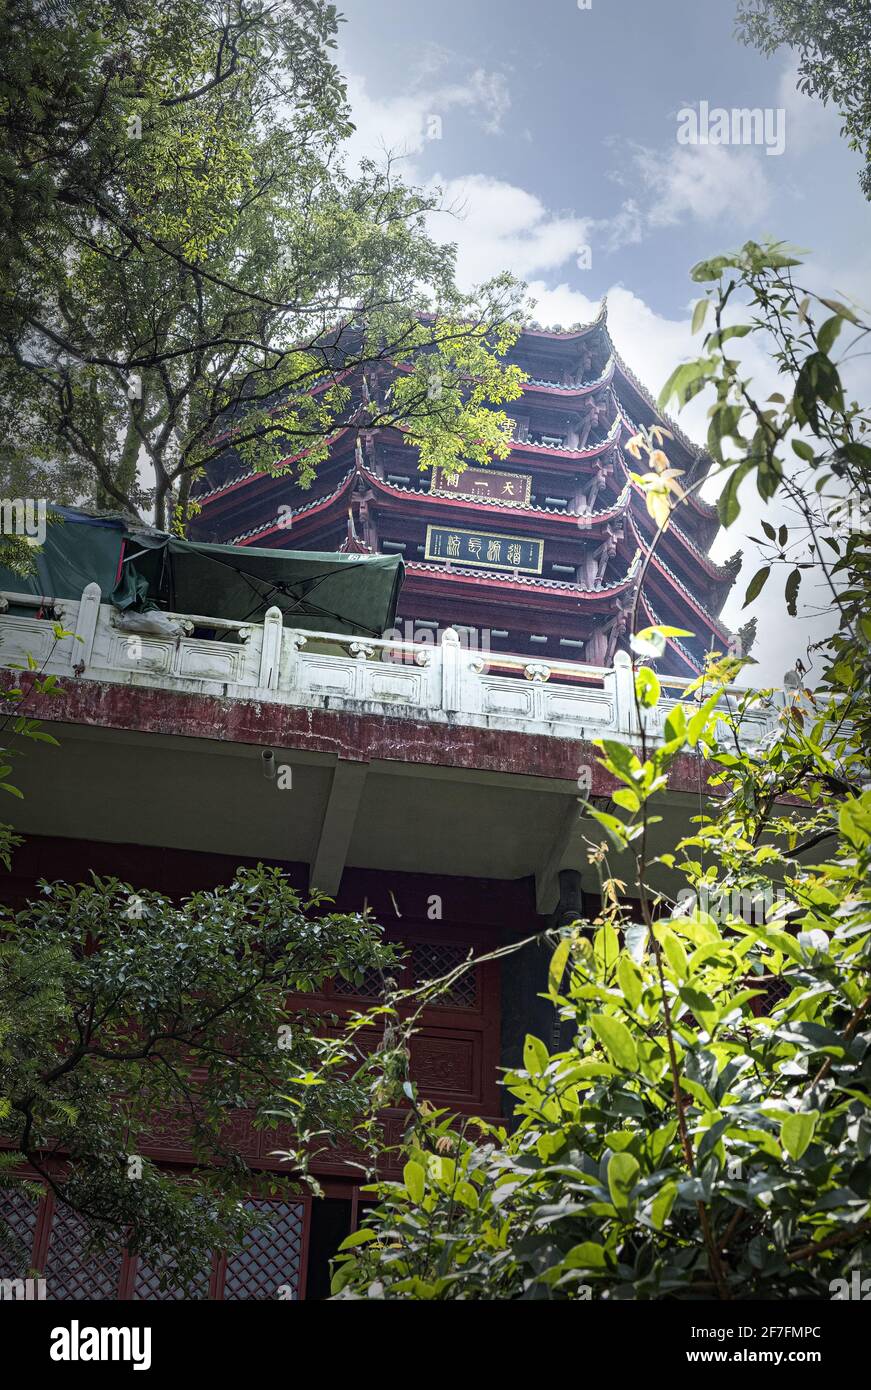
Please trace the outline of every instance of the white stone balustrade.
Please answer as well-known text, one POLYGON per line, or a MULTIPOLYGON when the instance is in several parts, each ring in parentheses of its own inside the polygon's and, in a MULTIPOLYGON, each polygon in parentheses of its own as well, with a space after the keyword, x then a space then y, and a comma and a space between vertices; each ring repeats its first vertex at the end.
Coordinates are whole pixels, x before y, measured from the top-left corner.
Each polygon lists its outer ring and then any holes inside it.
MULTIPOLYGON (((37 615, 45 602, 31 595, 0 594, 0 666, 23 665, 30 654, 44 674, 244 700, 273 701, 309 708, 346 709, 483 728, 522 729, 564 739, 616 738, 637 742, 638 731, 630 657, 619 652, 612 668, 491 653, 463 647, 455 630, 447 629, 439 645, 288 629, 277 606, 268 610, 261 624, 220 620, 199 615, 177 615, 179 634, 174 637, 121 631, 114 608, 102 602, 97 584, 90 584, 79 602, 55 601, 54 610, 74 636, 55 638, 52 620, 37 615), (193 628, 207 629, 217 636, 194 636, 193 628), (5 605, 34 611, 15 614, 3 610, 5 605)), ((761 738, 775 727, 785 699, 778 692, 766 707, 754 709, 745 727, 752 738, 761 738)), ((668 710, 678 701, 668 697, 646 716, 649 735, 659 739, 668 710)), ((679 693, 685 682, 669 679, 663 684, 679 693)), ((738 689, 726 698, 740 698, 738 689)))

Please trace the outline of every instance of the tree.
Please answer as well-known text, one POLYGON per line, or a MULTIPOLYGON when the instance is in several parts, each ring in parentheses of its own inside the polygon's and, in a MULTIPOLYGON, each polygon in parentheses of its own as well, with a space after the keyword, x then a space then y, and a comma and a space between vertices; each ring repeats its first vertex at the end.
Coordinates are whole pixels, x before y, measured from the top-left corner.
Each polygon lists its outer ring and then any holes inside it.
MULTIPOLYGON (((310 993, 329 977, 359 978, 366 969, 391 970, 396 952, 381 942, 380 929, 361 915, 322 911, 321 898, 303 901, 280 870, 262 867, 239 871, 230 886, 199 892, 176 904, 155 892, 137 891, 117 880, 94 878, 90 885, 42 884, 40 898, 2 922, 0 965, 0 1125, 13 1148, 1 1156, 6 1185, 23 1162, 85 1221, 96 1247, 126 1245, 182 1285, 197 1272, 210 1249, 234 1247, 251 1221, 241 1206, 254 1181, 227 1120, 241 1109, 256 1128, 277 1125, 270 1111, 281 1096, 292 1114, 294 1178, 317 1185, 307 1169, 312 1155, 351 1127, 367 1093, 353 1063, 365 1074, 368 1062, 345 1050, 342 1069, 322 1066, 324 1015, 288 1004, 288 996, 310 993), (141 1148, 159 1138, 162 1125, 184 1122, 199 1167, 181 1180, 142 1156, 141 1148)), ((290 1177, 269 1178, 275 1190, 286 1189, 290 1177)))
POLYGON ((421 461, 457 469, 466 459, 506 454, 509 422, 504 412, 485 409, 518 395, 521 374, 499 360, 513 339, 518 287, 505 275, 467 296, 454 285, 454 248, 435 243, 425 228, 438 199, 398 183, 391 163, 348 173, 341 161, 341 143, 352 130, 343 83, 331 59, 339 20, 334 6, 319 0, 144 0, 135 4, 79 0, 47 12, 13 0, 0 21, 8 74, 0 99, 0 123, 7 152, 0 163, 4 274, 0 326, 9 357, 0 372, 7 435, 0 460, 13 484, 24 477, 58 501, 82 497, 182 529, 190 514, 190 486, 208 462, 232 449, 245 464, 310 480, 336 429, 396 424, 421 451, 421 461), (368 367, 389 360, 411 369, 391 393, 351 405, 350 382, 368 367))
MULTIPOLYGON (((413 1101, 401 1183, 375 1183, 380 1204, 344 1245, 333 1280, 337 1295, 409 1299, 602 1297, 610 1299, 846 1297, 851 1270, 866 1268, 871 1251, 871 800, 869 554, 867 528, 822 536, 818 502, 836 482, 837 496, 871 515, 871 452, 867 447, 868 413, 846 402, 832 350, 843 330, 869 331, 847 305, 811 297, 792 277, 798 263, 782 246, 748 244, 738 253, 701 263, 692 276, 709 288, 694 317, 697 330, 713 310, 702 357, 675 370, 660 401, 714 388, 708 444, 726 481, 719 507, 726 525, 740 514, 738 482, 753 474, 763 498, 786 492, 804 517, 799 543, 826 582, 842 620, 816 690, 795 689, 776 732, 758 746, 749 734, 754 709, 770 692, 748 691, 724 709, 723 696, 741 661, 715 653, 704 675, 662 710, 662 738, 652 736, 652 714, 664 701, 654 667, 636 660, 637 746, 599 740, 600 761, 617 782, 614 814, 587 807, 606 838, 590 852, 600 867, 603 911, 556 934, 547 994, 572 1037, 560 1052, 527 1036, 522 1065, 504 1078, 517 1103, 515 1130, 456 1118, 413 1101), (698 757, 712 791, 692 833, 651 858, 648 834, 673 761, 688 752, 698 757), (751 332, 763 339, 780 365, 784 390, 760 402, 727 344, 751 332), (632 915, 608 859, 615 850, 632 863, 638 914, 632 915), (669 899, 650 882, 654 868, 674 871, 681 888, 669 899), (736 301, 744 301, 747 323, 731 322, 736 301)), ((661 496, 660 438, 639 437, 634 447, 652 458, 646 485, 655 490, 660 536, 684 499, 661 496)), ((652 627, 632 639, 637 657, 656 657, 665 633, 652 627)), ((785 600, 792 604, 803 570, 790 561, 785 600)), ((785 553, 790 535, 766 531, 766 543, 785 553)))
POLYGON ((862 155, 865 165, 858 179, 866 197, 871 200, 871 16, 866 0, 739 0, 737 23, 739 37, 769 56, 785 45, 796 50, 799 56, 799 90, 835 104, 844 122, 843 131, 851 147, 862 155))

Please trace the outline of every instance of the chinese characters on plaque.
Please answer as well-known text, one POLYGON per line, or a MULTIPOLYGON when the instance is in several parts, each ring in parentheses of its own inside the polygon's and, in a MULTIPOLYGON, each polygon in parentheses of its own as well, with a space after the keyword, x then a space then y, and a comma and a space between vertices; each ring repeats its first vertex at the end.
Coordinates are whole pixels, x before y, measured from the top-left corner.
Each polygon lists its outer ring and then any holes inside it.
POLYGON ((516 570, 530 574, 542 574, 543 541, 539 539, 495 534, 484 531, 471 531, 453 527, 428 525, 426 538, 425 560, 448 560, 476 567, 516 570))
POLYGON ((441 467, 436 466, 433 470, 430 488, 430 493, 446 496, 459 496, 470 500, 499 501, 526 507, 530 505, 532 476, 505 472, 489 468, 468 467, 460 474, 449 477, 445 476, 441 467))

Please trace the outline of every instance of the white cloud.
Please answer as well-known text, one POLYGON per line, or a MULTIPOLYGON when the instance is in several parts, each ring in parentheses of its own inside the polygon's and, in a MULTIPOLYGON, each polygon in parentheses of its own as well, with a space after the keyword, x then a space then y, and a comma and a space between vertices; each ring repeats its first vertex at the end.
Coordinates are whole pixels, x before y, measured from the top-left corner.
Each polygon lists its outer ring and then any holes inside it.
MULTIPOLYGON (((448 137, 454 113, 464 112, 478 123, 487 134, 498 134, 510 106, 510 89, 504 74, 477 68, 461 81, 445 83, 424 82, 399 95, 372 95, 363 76, 352 75, 346 80, 356 131, 345 146, 346 157, 352 165, 364 157, 380 159, 387 152, 402 156, 412 156, 420 153, 427 142, 448 137)), ((433 74, 431 66, 425 74, 430 80, 433 74)))
POLYGON ((666 154, 639 147, 634 154, 635 169, 648 196, 646 204, 648 222, 651 227, 671 226, 687 216, 701 222, 715 222, 727 217, 738 222, 751 222, 770 206, 771 188, 758 151, 753 148, 706 144, 676 146, 666 154))
POLYGON ((439 212, 430 217, 430 230, 439 240, 456 242, 458 247, 458 279, 464 287, 479 282, 502 270, 508 270, 525 279, 537 274, 558 270, 576 258, 581 247, 587 243, 592 220, 572 214, 551 212, 538 197, 515 185, 484 175, 477 174, 454 179, 433 178, 433 186, 442 187, 444 207, 454 210, 453 218, 439 212))

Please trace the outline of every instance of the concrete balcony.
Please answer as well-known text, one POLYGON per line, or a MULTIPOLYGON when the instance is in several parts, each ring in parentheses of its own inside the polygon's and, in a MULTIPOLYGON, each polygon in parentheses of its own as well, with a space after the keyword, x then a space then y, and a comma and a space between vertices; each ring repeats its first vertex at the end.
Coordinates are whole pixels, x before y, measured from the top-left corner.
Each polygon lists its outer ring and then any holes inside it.
MULTIPOLYGON (((262 624, 231 622, 200 615, 163 615, 177 632, 163 636, 124 628, 124 616, 102 601, 97 585, 89 585, 78 604, 56 603, 62 623, 74 635, 56 641, 51 620, 41 617, 0 615, 0 665, 9 666, 31 656, 45 673, 136 687, 312 708, 342 709, 509 731, 524 725, 547 737, 584 741, 601 736, 635 741, 639 733, 629 657, 621 651, 610 669, 573 662, 508 656, 463 646, 457 633, 448 628, 439 645, 286 629, 279 608, 269 609, 262 624), (194 635, 209 628, 215 636, 194 635)), ((670 693, 647 718, 646 734, 657 737, 669 710, 691 682, 665 676, 662 687, 670 693)), ((783 699, 776 695, 767 708, 752 712, 744 725, 749 738, 759 740, 776 726, 783 699)), ((4 594, 6 605, 40 607, 32 596, 4 594)))
MULTIPOLYGON (((555 906, 559 870, 586 860, 584 845, 601 832, 579 809, 578 776, 587 767, 590 793, 607 801, 614 784, 597 762, 591 741, 602 736, 635 743, 639 737, 629 658, 620 653, 612 669, 469 650, 450 629, 438 646, 287 629, 276 607, 259 623, 230 622, 201 615, 159 615, 165 633, 134 632, 91 584, 77 603, 56 602, 53 611, 72 635, 59 639, 35 597, 5 593, 0 618, 0 666, 24 665, 30 656, 41 673, 59 677, 61 696, 28 700, 27 714, 48 722, 63 748, 34 745, 15 768, 25 796, 16 824, 26 833, 216 851, 306 863, 314 886, 335 893, 345 866, 501 879, 535 876, 541 912, 555 906), (270 755, 290 773, 287 798, 264 775, 270 755), (65 774, 74 782, 75 796, 62 795, 65 774)), ((675 768, 668 795, 672 811, 688 824, 704 782, 698 757, 686 756, 675 768)), ((778 694, 746 721, 747 737, 760 739, 776 727, 784 700, 778 694)), ((665 716, 688 682, 664 678, 667 699, 649 717, 648 736, 658 738, 665 716)))

